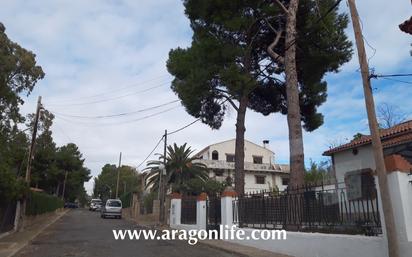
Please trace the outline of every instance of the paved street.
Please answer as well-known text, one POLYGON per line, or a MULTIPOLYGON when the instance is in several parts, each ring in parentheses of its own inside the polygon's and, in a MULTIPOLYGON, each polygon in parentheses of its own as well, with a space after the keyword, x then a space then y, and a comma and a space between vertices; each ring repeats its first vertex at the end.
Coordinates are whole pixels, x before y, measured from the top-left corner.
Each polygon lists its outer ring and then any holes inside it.
POLYGON ((15 255, 21 257, 48 257, 71 256, 80 256, 85 257, 92 256, 107 257, 114 256, 118 257, 127 256, 156 257, 180 257, 184 256, 203 257, 217 256, 227 257, 236 255, 214 249, 204 245, 198 244, 192 247, 183 241, 132 240, 117 241, 113 239, 112 229, 139 229, 136 225, 131 222, 124 219, 120 220, 116 219, 101 219, 99 213, 78 209, 69 212, 59 220, 44 231, 27 246, 15 255))

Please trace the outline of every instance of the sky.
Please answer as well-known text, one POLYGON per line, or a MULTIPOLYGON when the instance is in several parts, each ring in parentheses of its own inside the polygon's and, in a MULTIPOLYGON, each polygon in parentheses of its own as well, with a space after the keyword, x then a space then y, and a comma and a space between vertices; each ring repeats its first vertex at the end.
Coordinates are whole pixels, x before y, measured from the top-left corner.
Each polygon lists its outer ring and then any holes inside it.
MULTIPOLYGON (((173 78, 167 71, 166 64, 169 50, 178 47, 186 47, 190 45, 192 33, 181 0, 125 0, 121 1, 105 0, 41 0, 35 1, 13 0, 0 0, 0 20, 5 26, 9 38, 35 53, 37 61, 47 75, 38 83, 21 108, 23 115, 34 112, 38 95, 42 96, 44 107, 56 115, 52 129, 54 139, 58 146, 72 142, 78 145, 92 176, 97 176, 105 163, 118 164, 119 153, 122 152, 122 164, 136 167, 145 159, 164 133, 165 129, 173 131, 195 121, 179 103, 177 96, 170 90, 170 83, 173 78), (80 118, 72 116, 100 116, 135 111, 134 115, 115 118, 80 118), (140 110, 165 104, 169 104, 145 111, 140 110)), ((325 79, 328 83, 328 101, 318 109, 325 115, 324 125, 312 133, 304 133, 305 158, 307 163, 311 160, 320 161, 326 159, 321 155, 332 144, 348 142, 356 133, 369 133, 358 61, 355 50, 352 60, 343 66, 338 74, 326 74, 325 79)), ((410 54, 412 37, 400 31, 397 26, 412 15, 412 7, 409 0, 378 1, 364 0, 357 2, 363 30, 370 67, 377 74, 412 73, 412 58, 410 54)), ((275 160, 279 163, 288 163, 289 158, 287 118, 279 114, 264 116, 249 110, 246 115, 246 139, 262 145, 262 140, 270 140, 269 146, 275 153, 275 160)), ((235 137, 236 114, 232 109, 226 116, 222 128, 214 130, 199 122, 168 137, 168 143, 182 144, 186 142, 195 150, 200 150, 208 145, 235 137)), ((401 112, 412 118, 412 91, 411 76, 397 80, 372 80, 376 105, 387 103, 398 107, 401 112)), ((354 43, 352 23, 345 32, 354 43)), ((90 194, 93 187, 93 178, 84 185, 90 194)), ((339 7, 341 12, 349 12, 344 0, 339 7)), ((154 153, 163 151, 160 146, 154 153)))

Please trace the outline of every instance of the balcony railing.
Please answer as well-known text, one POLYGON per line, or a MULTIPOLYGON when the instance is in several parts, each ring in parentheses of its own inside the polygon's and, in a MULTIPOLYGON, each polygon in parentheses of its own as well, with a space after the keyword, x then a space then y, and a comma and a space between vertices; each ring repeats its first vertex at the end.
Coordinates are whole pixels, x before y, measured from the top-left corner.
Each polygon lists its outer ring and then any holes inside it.
MULTIPOLYGON (((230 162, 219 160, 209 160, 199 159, 195 161, 206 165, 208 168, 213 169, 230 169, 234 170, 235 168, 235 164, 234 162, 230 162)), ((245 162, 244 167, 245 170, 254 171, 272 171, 285 172, 286 174, 286 171, 278 170, 275 169, 273 165, 268 163, 258 164, 253 163, 249 162, 245 162)))

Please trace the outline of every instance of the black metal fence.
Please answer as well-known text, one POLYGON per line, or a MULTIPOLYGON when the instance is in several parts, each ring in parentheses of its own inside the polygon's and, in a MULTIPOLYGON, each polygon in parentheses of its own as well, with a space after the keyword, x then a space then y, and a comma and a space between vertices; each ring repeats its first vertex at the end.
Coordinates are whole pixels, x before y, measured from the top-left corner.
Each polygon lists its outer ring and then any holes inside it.
POLYGON ((196 224, 196 213, 197 197, 195 196, 187 196, 183 195, 181 203, 181 223, 184 224, 196 224))
POLYGON ((214 229, 218 228, 221 223, 221 200, 220 195, 216 194, 217 195, 212 195, 208 197, 207 204, 207 228, 210 229, 214 229))
POLYGON ((16 211, 16 204, 18 204, 14 201, 12 202, 0 203, 0 234, 11 230, 14 228, 14 224, 16 211))
POLYGON ((240 227, 247 227, 271 229, 283 229, 295 231, 300 231, 332 233, 354 234, 377 235, 382 233, 380 219, 377 192, 375 186, 356 188, 347 188, 342 184, 313 187, 305 187, 294 190, 289 190, 281 192, 262 192, 244 195, 233 201, 233 215, 234 221, 238 223, 240 227))

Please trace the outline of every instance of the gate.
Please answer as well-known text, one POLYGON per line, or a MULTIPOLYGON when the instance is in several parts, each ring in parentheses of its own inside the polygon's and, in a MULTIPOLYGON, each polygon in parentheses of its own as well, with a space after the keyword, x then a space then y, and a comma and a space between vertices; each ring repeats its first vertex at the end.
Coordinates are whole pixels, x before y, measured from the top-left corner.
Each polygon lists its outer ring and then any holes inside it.
POLYGON ((208 197, 207 204, 206 203, 207 208, 206 215, 206 229, 209 230, 215 230, 219 232, 219 227, 221 223, 221 200, 220 195, 216 194, 208 197))
POLYGON ((0 206, 0 234, 11 230, 14 228, 14 224, 16 212, 16 202, 8 202, 6 203, 1 203, 0 206))

